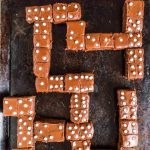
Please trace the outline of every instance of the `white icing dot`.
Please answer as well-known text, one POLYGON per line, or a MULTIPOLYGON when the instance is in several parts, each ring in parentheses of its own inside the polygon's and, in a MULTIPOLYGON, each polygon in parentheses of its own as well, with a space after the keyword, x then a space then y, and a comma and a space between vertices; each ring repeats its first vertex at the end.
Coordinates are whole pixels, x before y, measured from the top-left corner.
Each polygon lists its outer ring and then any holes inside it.
POLYGON ((44 137, 44 141, 47 141, 49 139, 46 137, 44 137))
POLYGON ((133 6, 133 2, 129 2, 129 6, 133 6))
POLYGON ((136 24, 133 24, 134 29, 136 26, 136 24))
POLYGON ((78 44, 80 42, 77 40, 75 40, 75 44, 78 44))
POLYGON ((90 35, 85 36, 88 38, 86 39, 90 39, 90 35))
POLYGON ((73 40, 73 37, 71 36, 68 37, 70 38, 68 39, 73 40))
POLYGON ((26 10, 30 13, 32 10, 30 9, 26 10))
POLYGON ((131 65, 131 69, 135 69, 135 66, 133 65, 131 65))
POLYGON ((55 17, 58 19, 61 17, 58 15, 55 17))
POLYGON ((4 103, 7 104, 8 104, 8 101, 5 100, 4 103))
POLYGON ((69 17, 71 20, 73 17, 73 15, 70 14, 69 17))
POLYGON ((60 7, 58 6, 55 8, 58 10, 60 10, 60 7))
POLYGON ((38 68, 40 72, 43 68, 41 67, 40 67, 38 68))
POLYGON ((64 15, 62 15, 61 18, 63 18, 63 19, 67 17, 64 15))
POLYGON ((9 110, 12 110, 14 108, 11 106, 9 106, 9 110))
POLYGON ((28 104, 24 104, 24 107, 27 108, 28 106, 28 104))
POLYGON ((136 20, 138 21, 135 23, 140 24, 141 23, 140 20, 136 20))
POLYGON ((51 16, 48 16, 48 20, 52 19, 51 18, 51 16))
POLYGON ((46 124, 45 123, 44 128, 47 128, 49 126, 46 124))
POLYGON ((33 10, 36 12, 39 10, 36 8, 33 10))
POLYGON ((66 6, 63 6, 63 10, 66 10, 66 6))
POLYGON ((42 86, 46 83, 43 82, 41 82, 40 85, 42 86))
POLYGON ((95 42, 97 40, 94 38, 92 38, 92 42, 95 42))
POLYGON ((70 127, 68 127, 69 130, 73 130, 72 129, 71 125, 70 127))
POLYGON ((123 42, 123 38, 119 38, 119 41, 122 42, 123 42))
POLYGON ((71 31, 70 34, 73 35, 74 33, 74 31, 71 31))
POLYGON ((46 58, 48 57, 44 56, 41 58, 45 61, 48 59, 46 58))
POLYGON ((76 8, 77 10, 78 6, 77 3, 76 5, 75 3, 74 8, 76 8))
POLYGON ((129 23, 132 23, 132 19, 129 19, 129 23))
POLYGON ((105 38, 104 41, 107 42, 108 42, 108 38, 105 38))
POLYGON ((138 15, 141 16, 142 14, 142 12, 138 12, 138 15))
POLYGON ((123 127, 127 127, 127 124, 125 123, 124 122, 123 127))
POLYGON ((84 24, 84 22, 81 22, 80 25, 83 26, 84 24))
POLYGON ((70 87, 69 86, 69 90, 72 90, 74 88, 70 87))
POLYGON ((43 8, 41 8, 41 11, 45 11, 45 9, 43 8))
POLYGON ((36 16, 33 18, 36 20, 40 19, 36 16))

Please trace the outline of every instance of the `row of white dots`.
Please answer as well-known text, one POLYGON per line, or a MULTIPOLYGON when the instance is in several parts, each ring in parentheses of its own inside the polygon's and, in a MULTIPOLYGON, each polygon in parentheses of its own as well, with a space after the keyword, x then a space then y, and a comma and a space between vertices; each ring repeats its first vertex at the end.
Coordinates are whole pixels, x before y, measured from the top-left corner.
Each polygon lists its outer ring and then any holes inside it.
POLYGON ((50 11, 52 9, 50 7, 46 8, 40 7, 42 8, 36 8, 32 9, 32 8, 27 10, 28 13, 41 11, 43 12, 46 11, 50 11))
MULTIPOLYGON (((80 135, 80 136, 77 134, 76 134, 73 136, 75 139, 81 138, 82 139, 86 139, 88 136, 88 138, 92 138, 93 135, 90 133, 87 135, 80 135)), ((67 139, 70 140, 72 137, 70 134, 68 137, 67 135, 67 139)))
POLYGON ((93 80, 95 78, 92 76, 85 75, 87 76, 81 75, 82 76, 75 75, 77 76, 69 76, 68 79, 70 80, 77 79, 75 80, 82 79, 93 80))
POLYGON ((93 87, 88 87, 82 88, 76 87, 74 88, 71 86, 68 88, 70 92, 71 91, 73 90, 77 91, 81 90, 81 92, 90 91, 94 90, 93 89, 93 87))
MULTIPOLYGON (((89 142, 85 141, 83 142, 82 142, 84 146, 87 146, 89 144, 87 143, 89 142)), ((77 143, 75 140, 72 144, 74 148, 75 146, 76 148, 77 143)), ((84 150, 82 148, 78 150, 84 150)), ((87 149, 86 148, 86 150, 87 150, 87 149)))

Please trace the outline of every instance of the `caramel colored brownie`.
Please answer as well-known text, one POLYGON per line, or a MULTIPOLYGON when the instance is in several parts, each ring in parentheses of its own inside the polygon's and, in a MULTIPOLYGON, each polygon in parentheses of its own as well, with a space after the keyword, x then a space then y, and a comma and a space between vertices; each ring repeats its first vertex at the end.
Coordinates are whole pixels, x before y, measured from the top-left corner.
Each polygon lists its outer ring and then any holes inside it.
POLYGON ((74 94, 71 96, 70 105, 70 109, 71 107, 70 114, 70 120, 73 122, 77 124, 84 123, 88 122, 89 120, 89 105, 90 99, 88 94, 74 94))
POLYGON ((89 108, 90 98, 88 94, 73 94, 71 97, 70 104, 70 108, 75 109, 85 109, 89 108))
POLYGON ((35 97, 33 96, 29 96, 31 97, 7 97, 3 99, 3 108, 4 116, 23 116, 27 115, 31 116, 35 114, 35 97))
POLYGON ((100 50, 101 45, 100 44, 100 34, 98 33, 89 33, 91 34, 86 34, 85 36, 86 50, 87 51, 100 50))
POLYGON ((34 48, 33 53, 33 60, 35 64, 37 62, 42 63, 51 62, 50 59, 51 61, 51 56, 50 58, 51 54, 51 50, 50 52, 49 48, 34 48))
POLYGON ((45 47, 51 49, 52 48, 52 44, 51 40, 52 42, 51 36, 50 36, 46 34, 34 34, 33 43, 34 43, 34 47, 38 48, 41 47, 45 47))
POLYGON ((126 64, 125 74, 128 80, 143 79, 144 75, 144 49, 140 48, 135 48, 137 49, 127 49, 126 52, 126 59, 125 66, 126 64))
POLYGON ((48 77, 49 76, 50 66, 50 62, 44 62, 46 63, 42 62, 34 62, 33 66, 34 65, 33 71, 34 71, 35 76, 40 77, 48 77))
POLYGON ((118 105, 121 106, 137 106, 137 98, 136 91, 134 90, 122 89, 117 91, 118 99, 118 105))
POLYGON ((91 73, 84 73, 80 74, 67 74, 65 77, 65 92, 74 93, 86 93, 93 92, 94 90, 94 75, 91 73))
POLYGON ((74 123, 78 124, 85 123, 89 121, 89 108, 87 109, 78 109, 74 108, 76 109, 71 109, 70 112, 70 120, 74 123))
POLYGON ((51 38, 49 39, 52 39, 52 23, 51 23, 48 21, 36 21, 34 24, 34 34, 43 34, 50 35, 51 38))
POLYGON ((127 48, 128 48, 128 34, 122 33, 115 33, 114 36, 114 48, 115 50, 119 50, 122 49, 120 50, 127 48))
POLYGON ((81 7, 79 3, 69 3, 68 6, 68 21, 75 20, 80 20, 81 18, 81 7))
POLYGON ((114 48, 114 35, 110 33, 101 33, 100 36, 100 44, 101 50, 111 50, 109 49, 113 50, 114 48))
POLYGON ((67 12, 68 14, 68 7, 66 3, 55 3, 53 6, 53 15, 54 23, 57 23, 55 24, 66 22, 68 17, 67 14, 68 16, 67 12))
POLYGON ((56 76, 50 76, 49 79, 49 84, 48 87, 49 85, 48 91, 51 92, 63 92, 64 88, 64 77, 60 75, 56 76))
POLYGON ((69 22, 65 23, 67 24, 67 34, 66 36, 67 46, 66 50, 72 50, 76 51, 81 50, 85 50, 85 31, 86 23, 83 21, 76 21, 74 22, 69 22))
POLYGON ((90 123, 79 124, 79 125, 72 123, 67 123, 66 130, 66 139, 70 141, 77 141, 84 140, 82 141, 87 140, 89 140, 93 138, 94 130, 93 125, 90 121, 90 123))
POLYGON ((129 38, 128 39, 129 46, 127 47, 132 48, 137 48, 135 47, 139 48, 142 47, 142 43, 143 45, 142 40, 142 33, 134 33, 136 34, 131 33, 129 34, 128 35, 129 38))
POLYGON ((123 12, 123 32, 130 33, 135 33, 142 32, 143 28, 144 11, 144 1, 140 0, 126 0, 124 5, 123 12))
POLYGON ((121 135, 120 138, 120 145, 123 147, 130 148, 139 146, 138 145, 138 135, 121 135))
POLYGON ((120 134, 123 135, 138 135, 138 123, 139 122, 135 121, 121 120, 120 123, 120 134))
POLYGON ((119 114, 120 120, 137 120, 137 105, 136 107, 130 106, 122 106, 124 107, 119 107, 119 114))
POLYGON ((53 142, 64 142, 65 138, 64 138, 65 122, 66 121, 58 120, 49 120, 45 121, 36 121, 34 124, 34 139, 37 141, 46 142, 44 143, 53 142))
POLYGON ((34 116, 20 116, 22 117, 18 117, 18 121, 17 132, 17 146, 20 148, 34 147, 35 146, 33 136, 33 126, 34 116))
POLYGON ((36 92, 39 92, 37 93, 42 92, 46 92, 47 93, 48 92, 49 84, 49 79, 47 78, 36 78, 35 84, 36 88, 36 92))
POLYGON ((53 22, 52 11, 52 6, 50 5, 47 5, 43 6, 36 6, 26 7, 26 20, 28 23, 32 23, 36 21, 46 21, 53 22))

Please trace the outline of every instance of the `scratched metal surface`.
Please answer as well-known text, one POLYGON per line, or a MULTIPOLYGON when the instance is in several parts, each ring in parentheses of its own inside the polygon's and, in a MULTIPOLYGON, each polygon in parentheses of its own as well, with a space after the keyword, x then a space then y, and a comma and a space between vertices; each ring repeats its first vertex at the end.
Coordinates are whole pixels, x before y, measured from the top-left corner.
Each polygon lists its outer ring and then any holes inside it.
MULTIPOLYGON (((111 51, 102 51, 90 53, 79 52, 81 53, 65 52, 64 48, 66 45, 65 41, 66 27, 65 25, 53 25, 53 36, 52 63, 51 74, 60 74, 80 72, 93 72, 95 75, 95 92, 91 94, 90 111, 90 120, 94 123, 95 129, 95 134, 92 143, 92 148, 95 149, 110 148, 116 150, 118 138, 118 112, 116 94, 116 89, 121 88, 133 88, 137 89, 139 100, 138 119, 139 117, 139 150, 150 150, 150 75, 150 25, 150 0, 145 0, 146 6, 145 11, 144 36, 145 62, 145 77, 143 81, 128 82, 122 75, 124 72, 124 51, 115 52, 111 51)), ((9 11, 10 22, 7 27, 11 29, 10 48, 11 51, 10 56, 10 95, 14 96, 37 95, 36 108, 37 117, 43 117, 64 119, 69 122, 69 104, 70 94, 56 94, 52 93, 48 94, 36 94, 34 83, 35 78, 32 71, 33 64, 32 61, 32 53, 33 45, 32 41, 33 35, 33 26, 28 24, 25 20, 25 6, 52 4, 56 2, 72 2, 72 0, 55 0, 51 1, 47 0, 5 0, 3 6, 9 6, 8 13, 9 11)), ((122 20, 122 9, 124 0, 74 0, 74 2, 79 2, 82 7, 82 11, 83 20, 89 22, 85 33, 94 32, 121 32, 122 20)), ((36 143, 36 150, 70 150, 70 145, 68 141, 63 143, 51 143, 47 144, 41 143, 36 143)), ((16 118, 11 118, 10 123, 9 142, 7 142, 8 148, 6 149, 16 148, 16 118)))

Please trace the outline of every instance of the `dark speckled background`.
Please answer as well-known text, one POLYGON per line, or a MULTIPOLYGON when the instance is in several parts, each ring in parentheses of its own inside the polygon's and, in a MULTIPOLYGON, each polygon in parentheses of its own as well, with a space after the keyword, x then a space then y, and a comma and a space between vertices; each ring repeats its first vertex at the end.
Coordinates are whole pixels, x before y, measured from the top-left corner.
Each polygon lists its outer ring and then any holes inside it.
MULTIPOLYGON (((146 5, 145 10, 144 36, 145 60, 145 77, 143 81, 137 81, 129 82, 123 77, 124 71, 124 51, 115 52, 111 51, 104 51, 84 53, 85 52, 67 52, 63 49, 67 46, 65 41, 66 25, 53 25, 53 36, 52 63, 51 74, 56 75, 68 73, 93 72, 95 75, 95 92, 91 94, 90 111, 90 120, 94 123, 95 129, 95 134, 92 143, 92 149, 109 148, 116 150, 118 138, 118 112, 116 94, 116 90, 119 88, 133 88, 137 89, 139 100, 139 107, 138 111, 139 119, 139 150, 150 150, 150 34, 150 0, 145 0, 146 5)), ((3 5, 8 5, 8 13, 10 20, 9 27, 11 32, 10 41, 10 95, 13 96, 37 95, 36 108, 37 117, 43 117, 63 119, 69 121, 69 100, 71 95, 50 93, 51 94, 36 94, 34 84, 35 78, 32 71, 33 64, 32 61, 32 53, 33 45, 32 41, 33 35, 33 25, 29 25, 25 20, 25 6, 52 4, 56 2, 79 2, 82 7, 82 19, 88 23, 86 30, 86 33, 99 32, 121 32, 122 22, 122 9, 124 1, 125 0, 65 0, 6 0, 3 5)), ((67 141, 63 143, 51 143, 47 144, 41 143, 36 143, 36 150, 70 150, 70 145, 67 141)), ((11 118, 10 121, 9 144, 9 148, 16 148, 16 118, 11 118)))

